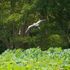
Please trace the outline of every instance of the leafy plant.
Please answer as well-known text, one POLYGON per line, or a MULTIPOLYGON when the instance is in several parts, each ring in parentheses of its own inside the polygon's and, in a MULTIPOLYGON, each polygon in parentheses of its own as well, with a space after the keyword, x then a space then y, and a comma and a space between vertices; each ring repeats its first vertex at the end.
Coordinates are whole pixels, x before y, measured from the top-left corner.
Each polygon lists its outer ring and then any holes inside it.
POLYGON ((62 50, 61 48, 50 48, 47 50, 43 51, 39 48, 31 48, 26 50, 20 49, 9 50, 9 49, 5 51, 5 52, 0 55, 0 70, 13 70, 11 69, 16 70, 21 70, 19 69, 24 70, 70 70, 70 49, 66 49, 62 50))

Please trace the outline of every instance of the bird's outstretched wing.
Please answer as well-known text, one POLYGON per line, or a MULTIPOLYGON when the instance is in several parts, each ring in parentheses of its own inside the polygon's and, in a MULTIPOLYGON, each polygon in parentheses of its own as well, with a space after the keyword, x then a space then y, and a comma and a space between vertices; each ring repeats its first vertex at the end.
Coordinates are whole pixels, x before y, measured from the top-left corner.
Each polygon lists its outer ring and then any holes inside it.
POLYGON ((28 26, 28 27, 25 32, 26 33, 30 30, 31 26, 32 25, 28 26))
POLYGON ((37 24, 41 24, 40 23, 47 20, 44 19, 43 20, 39 20, 35 23, 37 24))
POLYGON ((26 33, 33 27, 34 27, 35 22, 34 24, 28 26, 28 27, 25 32, 26 33))
POLYGON ((26 34, 31 28, 35 27, 39 27, 39 24, 44 21, 46 21, 44 18, 43 20, 39 20, 35 23, 34 23, 31 25, 29 25, 25 32, 26 34))

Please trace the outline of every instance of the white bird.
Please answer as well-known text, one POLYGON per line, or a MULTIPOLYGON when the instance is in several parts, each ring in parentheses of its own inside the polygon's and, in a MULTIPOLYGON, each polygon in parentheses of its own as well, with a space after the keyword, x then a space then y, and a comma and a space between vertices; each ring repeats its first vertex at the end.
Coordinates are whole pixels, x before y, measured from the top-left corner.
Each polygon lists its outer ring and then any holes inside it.
POLYGON ((39 20, 35 23, 34 23, 31 25, 29 25, 25 32, 26 34, 31 28, 35 27, 38 27, 40 30, 39 24, 44 21, 46 21, 44 18, 43 20, 39 20))

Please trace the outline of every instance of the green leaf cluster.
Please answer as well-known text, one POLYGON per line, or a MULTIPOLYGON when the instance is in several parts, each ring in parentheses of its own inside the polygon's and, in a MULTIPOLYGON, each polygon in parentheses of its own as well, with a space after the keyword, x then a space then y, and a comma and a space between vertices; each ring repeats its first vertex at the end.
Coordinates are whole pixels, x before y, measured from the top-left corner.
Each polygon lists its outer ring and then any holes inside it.
POLYGON ((39 48, 32 48, 25 50, 19 49, 9 50, 9 49, 5 51, 5 52, 0 55, 0 70, 70 70, 70 49, 66 49, 62 50, 61 48, 50 48, 47 50, 43 51, 39 48))

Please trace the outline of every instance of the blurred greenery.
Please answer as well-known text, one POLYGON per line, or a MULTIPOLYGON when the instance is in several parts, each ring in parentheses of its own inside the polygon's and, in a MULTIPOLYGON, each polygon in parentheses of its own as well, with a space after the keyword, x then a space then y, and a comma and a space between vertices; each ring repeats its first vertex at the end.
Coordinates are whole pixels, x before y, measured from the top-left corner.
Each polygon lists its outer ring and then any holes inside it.
POLYGON ((57 47, 55 46, 59 47, 61 46, 63 48, 70 48, 70 0, 0 0, 0 46, 1 44, 0 49, 3 50, 4 50, 4 48, 10 49, 11 47, 11 49, 18 48, 25 48, 23 49, 34 47, 40 47, 42 49, 46 49, 50 47, 57 47), (25 31, 29 25, 30 25, 38 21, 40 19, 47 19, 45 20, 47 21, 42 23, 44 24, 40 25, 40 30, 36 29, 37 28, 30 30, 31 34, 26 36, 25 31))
POLYGON ((70 0, 0 0, 0 70, 70 70, 70 0), (46 21, 41 23, 40 25, 40 29, 34 27, 30 29, 29 33, 26 34, 25 32, 29 25, 31 25, 39 20, 41 19, 41 20, 45 19, 46 21))
POLYGON ((62 50, 61 48, 52 48, 54 47, 50 48, 47 50, 43 51, 39 48, 31 48, 26 50, 20 49, 9 50, 9 49, 5 51, 5 52, 0 55, 0 70, 70 70, 70 49, 66 49, 62 50))

